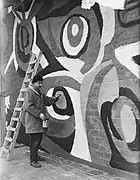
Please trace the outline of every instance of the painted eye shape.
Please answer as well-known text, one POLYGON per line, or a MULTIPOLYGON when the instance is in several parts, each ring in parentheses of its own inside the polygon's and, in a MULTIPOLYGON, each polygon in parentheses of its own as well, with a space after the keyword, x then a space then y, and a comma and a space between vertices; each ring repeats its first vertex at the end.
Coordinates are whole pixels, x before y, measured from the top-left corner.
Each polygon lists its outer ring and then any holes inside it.
POLYGON ((68 57, 75 58, 77 58, 86 51, 89 38, 90 34, 90 29, 89 20, 84 17, 80 15, 73 15, 69 17, 62 27, 62 29, 60 37, 60 41, 63 53, 68 57))
POLYGON ((50 89, 48 93, 48 94, 52 94, 52 96, 58 96, 58 94, 62 94, 61 95, 59 99, 56 103, 51 106, 53 107, 47 107, 48 112, 53 118, 61 120, 65 120, 69 119, 73 114, 74 116, 74 111, 71 99, 67 90, 63 87, 55 87, 54 89, 50 89))
POLYGON ((15 37, 16 48, 15 46, 16 54, 16 58, 20 69, 21 67, 21 70, 26 71, 28 64, 28 63, 30 56, 30 52, 33 44, 34 32, 33 26, 31 22, 30 22, 27 27, 22 26, 19 24, 17 24, 16 33, 15 35, 16 39, 15 37))

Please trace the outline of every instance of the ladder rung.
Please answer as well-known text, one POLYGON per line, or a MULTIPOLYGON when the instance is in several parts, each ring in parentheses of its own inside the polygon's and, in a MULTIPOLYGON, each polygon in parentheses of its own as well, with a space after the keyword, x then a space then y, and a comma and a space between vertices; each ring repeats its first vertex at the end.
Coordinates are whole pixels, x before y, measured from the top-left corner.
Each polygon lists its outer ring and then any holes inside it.
POLYGON ((19 119, 19 117, 12 117, 11 120, 14 121, 18 121, 19 119))
POLYGON ((16 128, 14 128, 10 126, 8 126, 8 130, 12 131, 16 131, 16 128))
POLYGON ((20 92, 25 92, 27 88, 22 88, 21 87, 20 92))
POLYGON ((2 147, 2 151, 6 152, 4 153, 9 153, 9 150, 11 150, 4 147, 2 147))
POLYGON ((12 142, 14 140, 10 137, 5 137, 5 141, 6 140, 10 142, 12 142))
POLYGON ((37 61, 35 58, 34 60, 33 60, 30 62, 28 63, 31 65, 35 64, 37 61))
POLYGON ((24 83, 30 82, 30 80, 32 79, 27 79, 22 82, 24 83))
POLYGON ((24 98, 18 98, 17 101, 24 101, 24 98))
POLYGON ((22 107, 15 107, 14 110, 17 111, 21 111, 22 109, 22 107))
POLYGON ((33 72, 34 71, 34 67, 33 69, 29 68, 28 70, 27 68, 26 74, 29 74, 33 72))
POLYGON ((30 61, 34 60, 36 56, 33 52, 30 58, 30 61))

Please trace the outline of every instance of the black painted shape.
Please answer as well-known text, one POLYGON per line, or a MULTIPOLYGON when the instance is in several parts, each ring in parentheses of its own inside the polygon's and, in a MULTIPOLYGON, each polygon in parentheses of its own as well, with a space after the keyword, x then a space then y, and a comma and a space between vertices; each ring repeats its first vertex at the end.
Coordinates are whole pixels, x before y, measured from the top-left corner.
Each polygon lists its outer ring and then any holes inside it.
POLYGON ((6 25, 7 29, 8 32, 13 31, 13 27, 15 19, 15 17, 13 13, 11 12, 5 16, 3 20, 4 24, 6 25))
POLYGON ((80 0, 68 0, 70 1, 66 2, 67 3, 58 8, 54 10, 49 12, 50 13, 45 13, 44 17, 42 14, 42 17, 38 17, 38 19, 39 21, 45 19, 49 17, 55 17, 66 16, 72 9, 81 4, 80 0))
POLYGON ((21 26, 21 37, 22 41, 21 39, 21 45, 23 49, 23 52, 24 50, 29 44, 29 35, 28 30, 24 27, 21 26), (24 37, 24 31, 26 31, 27 36, 27 40, 25 44, 24 43, 23 39, 24 37))
POLYGON ((54 54, 58 56, 57 57, 63 56, 62 55, 62 53, 60 51, 59 47, 58 47, 55 39, 52 32, 51 24, 51 20, 49 18, 48 20, 48 33, 50 44, 50 46, 54 54))
POLYGON ((140 67, 140 54, 132 57, 135 63, 139 65, 140 67))
POLYGON ((119 140, 123 140, 118 132, 115 127, 112 121, 111 114, 107 114, 109 115, 108 118, 109 124, 112 132, 115 138, 119 140))
POLYGON ((66 99, 67 103, 67 107, 65 109, 61 109, 56 106, 56 104, 53 105, 54 111, 59 114, 61 115, 65 115, 72 116, 74 113, 74 111, 71 99, 69 95, 67 90, 63 87, 62 86, 59 86, 55 87, 52 95, 55 96, 56 92, 59 91, 63 92, 64 95, 66 99))
POLYGON ((61 29, 60 36, 60 42, 62 50, 65 56, 67 56, 69 58, 73 58, 77 59, 78 58, 83 54, 84 54, 87 49, 88 45, 91 32, 89 31, 91 31, 90 28, 90 23, 89 19, 88 19, 82 15, 80 14, 75 14, 69 17, 68 18, 63 25, 61 29), (64 47, 63 44, 62 37, 63 39, 63 31, 66 23, 73 17, 76 17, 74 16, 80 17, 84 17, 82 18, 86 19, 88 26, 88 31, 87 38, 85 44, 81 50, 79 51, 77 55, 70 55, 66 52, 64 47))
POLYGON ((92 8, 94 11, 97 18, 97 20, 100 32, 100 38, 102 36, 103 22, 102 14, 101 13, 100 9, 99 4, 95 2, 94 6, 92 6, 92 8))
POLYGON ((46 19, 46 16, 51 9, 53 5, 53 0, 47 0, 46 2, 45 0, 43 5, 37 14, 36 17, 38 21, 46 19))
POLYGON ((128 12, 140 7, 140 3, 136 3, 138 4, 134 5, 131 7, 125 9, 125 12, 128 12))
MULTIPOLYGON (((30 56, 30 51, 29 52, 26 56, 25 53, 25 49, 23 49, 27 47, 24 47, 23 43, 23 39, 21 39, 21 44, 22 42, 21 46, 22 44, 22 50, 24 51, 21 51, 20 46, 19 38, 23 38, 21 34, 21 37, 19 37, 19 32, 20 28, 21 28, 23 27, 18 24, 17 25, 16 34, 16 39, 17 45, 16 49, 17 47, 17 52, 20 59, 23 63, 25 63, 29 62, 30 56)), ((33 36, 32 38, 32 42, 30 46, 30 50, 32 47, 33 43, 33 36)), ((34 37, 34 34, 32 31, 33 35, 34 37)), ((31 25, 32 27, 32 24, 31 25)), ((33 27, 32 28, 33 30, 33 27)))
POLYGON ((125 28, 131 27, 136 25, 139 24, 140 24, 140 19, 129 21, 131 22, 124 22, 122 18, 121 17, 121 12, 122 14, 123 10, 117 10, 117 14, 118 20, 120 24, 120 26, 121 26, 125 28))
POLYGON ((123 140, 122 139, 120 135, 116 129, 112 121, 111 115, 112 103, 110 102, 106 102, 104 106, 105 106, 105 110, 104 115, 105 113, 108 118, 109 124, 112 132, 115 138, 119 140, 123 140))
MULTIPOLYGON (((138 99, 134 93, 133 92, 133 91, 128 88, 125 88, 121 87, 119 91, 119 95, 122 96, 124 96, 131 100, 135 105, 137 108, 140 113, 140 103, 138 99)), ((128 144, 129 149, 133 151, 140 151, 140 122, 135 116, 136 126, 136 134, 135 138, 133 142, 129 143, 128 144)))
POLYGON ((69 137, 65 138, 60 138, 49 136, 48 135, 44 133, 44 135, 48 136, 50 139, 62 148, 66 151, 70 153, 72 149, 74 141, 75 135, 75 129, 73 132, 69 137))
POLYGON ((107 121, 108 121, 108 117, 110 116, 112 104, 111 102, 106 102, 102 104, 101 109, 101 120, 107 136, 108 138, 109 143, 112 153, 110 163, 111 167, 118 168, 116 169, 121 169, 129 172, 138 173, 138 174, 140 173, 139 168, 140 170, 140 162, 138 163, 132 163, 128 162, 122 157, 120 153, 117 149, 114 143, 111 135, 109 129, 107 121))
POLYGON ((69 71, 61 65, 57 60, 52 52, 49 47, 44 40, 41 34, 37 23, 37 42, 36 42, 38 47, 39 47, 42 52, 47 60, 49 64, 49 65, 38 73, 39 74, 42 76, 44 76, 50 73, 58 71, 63 71, 61 70, 69 71))
POLYGON ((127 0, 129 1, 125 1, 125 5, 129 4, 140 1, 138 0, 127 0))
POLYGON ((4 9, 5 8, 9 8, 7 7, 12 6, 19 2, 19 0, 3 0, 4 9))
POLYGON ((26 71, 24 71, 18 66, 17 72, 19 76, 24 78, 26 74, 26 71))
POLYGON ((16 9, 16 11, 22 12, 22 8, 24 8, 24 10, 26 13, 29 9, 31 5, 33 0, 24 0, 24 3, 23 1, 22 6, 18 6, 16 9))

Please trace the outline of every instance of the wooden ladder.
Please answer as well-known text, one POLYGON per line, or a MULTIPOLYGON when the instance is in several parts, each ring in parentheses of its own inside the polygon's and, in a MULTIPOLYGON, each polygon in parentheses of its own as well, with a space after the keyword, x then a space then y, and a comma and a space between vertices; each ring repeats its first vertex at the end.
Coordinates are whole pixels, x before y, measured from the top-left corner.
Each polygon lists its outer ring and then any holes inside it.
POLYGON ((39 66, 40 60, 42 53, 41 51, 38 56, 38 58, 35 57, 37 56, 33 53, 32 52, 31 56, 26 73, 25 77, 23 81, 22 87, 21 87, 19 95, 17 99, 16 105, 15 105, 14 109, 9 126, 8 125, 7 130, 5 138, 3 145, 1 149, 1 152, 0 157, 2 158, 6 158, 6 160, 10 160, 14 149, 15 144, 17 139, 21 124, 20 119, 22 113, 24 102, 24 94, 27 88, 31 83, 31 79, 32 80, 34 76, 37 72, 39 66))

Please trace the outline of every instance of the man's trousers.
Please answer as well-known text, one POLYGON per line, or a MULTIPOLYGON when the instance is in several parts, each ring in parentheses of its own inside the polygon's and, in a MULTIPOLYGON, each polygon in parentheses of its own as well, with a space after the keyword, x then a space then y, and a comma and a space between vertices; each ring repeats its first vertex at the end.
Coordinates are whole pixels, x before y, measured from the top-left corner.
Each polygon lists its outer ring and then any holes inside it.
POLYGON ((30 163, 35 162, 37 162, 38 152, 39 147, 41 143, 42 137, 42 133, 30 133, 29 135, 29 139, 30 153, 30 163))

